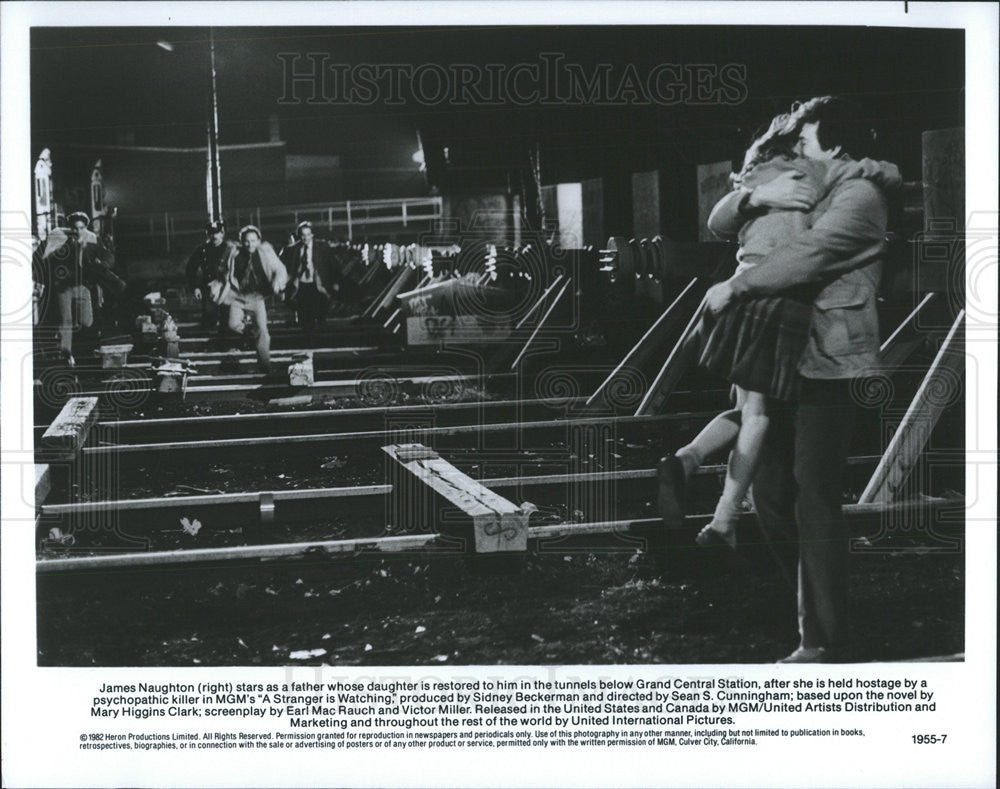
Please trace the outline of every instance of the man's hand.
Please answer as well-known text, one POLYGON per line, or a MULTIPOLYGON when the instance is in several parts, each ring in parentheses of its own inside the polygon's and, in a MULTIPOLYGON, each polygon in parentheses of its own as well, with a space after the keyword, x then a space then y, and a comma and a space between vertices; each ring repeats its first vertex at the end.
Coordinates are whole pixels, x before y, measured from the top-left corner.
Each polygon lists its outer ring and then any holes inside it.
POLYGON ((717 314, 727 307, 729 303, 733 300, 734 294, 728 280, 714 285, 707 291, 705 298, 706 307, 712 314, 717 314))
POLYGON ((803 180, 803 173, 795 171, 788 171, 753 189, 748 200, 748 206, 752 208, 766 207, 781 210, 789 210, 810 211, 818 201, 818 196, 815 189, 808 182, 803 180))
POLYGON ((193 295, 196 301, 201 301, 203 297, 202 289, 196 287, 193 292, 193 295))

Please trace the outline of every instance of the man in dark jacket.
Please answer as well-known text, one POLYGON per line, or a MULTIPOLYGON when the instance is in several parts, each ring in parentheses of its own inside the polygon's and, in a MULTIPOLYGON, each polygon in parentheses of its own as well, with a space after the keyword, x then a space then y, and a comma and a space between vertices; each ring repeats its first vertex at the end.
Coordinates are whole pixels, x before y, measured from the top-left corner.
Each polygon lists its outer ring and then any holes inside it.
POLYGON ((72 354, 73 330, 90 328, 95 321, 91 288, 100 285, 119 296, 124 290, 124 283, 112 270, 113 258, 88 228, 90 221, 86 214, 77 211, 67 218, 68 228, 54 228, 36 254, 39 273, 43 283, 50 292, 57 311, 59 347, 60 354, 71 366, 75 364, 72 354))
POLYGON ((303 221, 296 228, 297 241, 284 249, 280 256, 287 269, 289 280, 285 296, 296 311, 299 326, 306 330, 322 327, 331 302, 340 289, 340 279, 333 251, 327 243, 314 237, 311 222, 303 221))
POLYGON ((225 227, 221 221, 212 221, 205 226, 206 240, 194 250, 187 262, 185 272, 187 281, 196 300, 202 304, 202 325, 206 328, 217 328, 221 330, 218 305, 214 304, 209 296, 208 283, 217 277, 220 270, 224 265, 228 251, 225 241, 225 227))
MULTIPOLYGON (((799 365, 802 393, 794 409, 774 414, 752 492, 759 522, 790 579, 797 576, 800 646, 780 663, 830 662, 843 659, 848 635, 848 582, 850 538, 842 511, 845 474, 854 420, 851 380, 870 373, 879 353, 879 332, 876 297, 882 271, 888 211, 886 195, 870 180, 859 178, 842 182, 812 210, 812 227, 775 248, 758 265, 712 287, 706 296, 707 308, 720 312, 731 300, 778 294, 806 284, 820 288, 807 347, 799 365)), ((795 110, 802 124, 796 153, 808 159, 856 158, 862 154, 857 120, 842 100, 822 96, 802 104, 795 110)), ((733 234, 758 210, 783 208, 798 201, 814 202, 793 178, 777 179, 748 193, 725 197, 733 234)))

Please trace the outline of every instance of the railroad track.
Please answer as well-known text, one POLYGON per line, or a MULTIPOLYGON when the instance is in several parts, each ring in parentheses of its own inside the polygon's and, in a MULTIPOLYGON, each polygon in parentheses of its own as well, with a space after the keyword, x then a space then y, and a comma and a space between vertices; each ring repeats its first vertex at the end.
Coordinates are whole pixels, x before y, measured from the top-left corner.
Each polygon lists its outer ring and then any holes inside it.
MULTIPOLYGON (((442 540, 440 533, 392 534, 413 529, 386 519, 396 487, 385 483, 391 469, 381 452, 389 445, 418 442, 425 451, 444 454, 458 475, 485 490, 502 492, 538 508, 539 515, 525 515, 529 540, 647 533, 659 523, 650 510, 655 473, 651 466, 665 448, 683 443, 725 405, 723 392, 675 391, 681 372, 672 370, 680 339, 646 392, 635 416, 616 416, 594 400, 630 363, 646 364, 659 343, 689 321, 678 306, 699 292, 692 279, 619 365, 575 372, 580 390, 561 397, 526 397, 517 373, 446 374, 426 368, 436 354, 393 352, 357 322, 343 321, 344 339, 369 343, 321 350, 313 359, 331 366, 308 390, 326 395, 357 396, 365 368, 355 366, 369 348, 394 374, 379 379, 383 401, 368 407, 329 411, 100 422, 78 454, 73 473, 53 492, 66 503, 49 502, 40 507, 38 538, 51 551, 71 537, 113 520, 116 536, 144 542, 146 550, 106 556, 39 558, 38 571, 289 557, 316 550, 331 554, 435 550, 442 540), (393 395, 473 385, 507 399, 456 403, 394 405, 393 395), (177 533, 180 522, 189 545, 178 550, 150 550, 149 535, 159 530, 177 533), (235 539, 266 544, 196 547, 200 529, 208 533, 237 532, 235 539), (212 473, 220 467, 247 490, 212 493, 212 473), (108 479, 89 486, 94 468, 118 464, 111 476, 125 495, 109 496, 108 479), (134 482, 153 474, 157 490, 143 489, 134 482), (695 410, 677 410, 685 394, 700 406, 695 410), (302 541, 295 532, 299 528, 325 538, 302 541), (329 485, 343 470, 353 484, 329 485), (284 530, 282 541, 266 543, 277 530, 284 530), (404 375, 409 366, 428 374, 404 375), (347 523, 355 524, 354 533, 343 532, 347 523), (648 414, 650 403, 662 413, 648 414), (329 519, 335 504, 337 524, 329 519)), ((245 366, 250 358, 199 348, 208 338, 187 338, 188 347, 212 372, 187 390, 196 400, 262 398, 288 392, 288 388, 244 371, 220 375, 224 360, 245 366)), ((896 513, 931 515, 955 502, 918 500, 849 504, 845 511, 853 522, 884 518, 896 513)), ((709 506, 721 466, 704 469, 691 488, 709 506)), ((885 460, 879 453, 853 456, 850 469, 867 476, 885 460)), ((903 396, 927 383, 924 376, 903 370, 903 396)), ((885 343, 889 347, 930 297, 912 311, 885 343)), ((301 341, 301 332, 278 330, 276 337, 301 341)), ((692 515, 687 524, 702 524, 708 515, 692 515)), ((905 360, 916 346, 913 342, 896 360, 905 360)), ((92 390, 82 396, 107 396, 107 391, 92 390)), ((474 360, 477 354, 466 347, 463 359, 474 360)))

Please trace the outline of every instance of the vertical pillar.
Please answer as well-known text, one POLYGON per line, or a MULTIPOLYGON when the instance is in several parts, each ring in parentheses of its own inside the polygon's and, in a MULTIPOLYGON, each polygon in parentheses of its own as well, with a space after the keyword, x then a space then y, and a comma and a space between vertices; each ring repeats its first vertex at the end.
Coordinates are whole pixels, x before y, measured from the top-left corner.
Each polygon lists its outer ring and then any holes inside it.
POLYGON ((633 210, 633 238, 652 238, 657 235, 661 235, 660 207, 661 203, 660 196, 659 170, 633 173, 632 178, 633 210))
POLYGON ((698 165, 697 170, 698 205, 698 241, 714 241, 718 240, 707 227, 707 221, 715 204, 731 190, 730 175, 732 171, 731 163, 727 160, 714 163, 698 165))

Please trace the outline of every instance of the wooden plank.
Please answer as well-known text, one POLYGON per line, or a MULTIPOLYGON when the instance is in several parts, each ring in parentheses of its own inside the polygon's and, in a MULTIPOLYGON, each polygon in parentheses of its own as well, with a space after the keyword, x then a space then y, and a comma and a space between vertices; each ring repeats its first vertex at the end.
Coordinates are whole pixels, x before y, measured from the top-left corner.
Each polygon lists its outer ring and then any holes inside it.
POLYGON ((886 449, 867 486, 859 498, 859 504, 891 502, 912 471, 949 399, 946 395, 963 380, 965 356, 960 350, 961 340, 959 329, 964 320, 965 310, 960 310, 944 341, 886 449))
POLYGON ((98 418, 97 396, 91 397, 73 397, 68 400, 56 418, 42 436, 42 446, 47 449, 55 450, 71 454, 80 449, 86 441, 89 431, 98 418))
POLYGON ((49 464, 34 464, 35 480, 35 506, 41 508, 51 489, 51 476, 49 464))
POLYGON ((481 303, 490 299, 497 299, 503 297, 503 291, 498 287, 480 284, 463 277, 434 282, 430 284, 423 283, 416 289, 396 294, 400 307, 408 317, 430 315, 454 315, 462 312, 463 305, 481 303))
POLYGON ((511 502, 464 474, 433 451, 420 444, 394 444, 381 447, 390 459, 389 476, 393 488, 390 509, 394 527, 405 529, 438 529, 445 534, 467 538, 471 534, 475 553, 526 551, 528 514, 511 502))
POLYGON ((489 344, 499 342, 507 338, 511 333, 511 326, 507 320, 501 321, 489 320, 477 315, 459 315, 455 316, 441 315, 408 317, 406 321, 406 341, 408 346, 417 346, 436 345, 442 342, 476 344, 476 343, 489 344))

